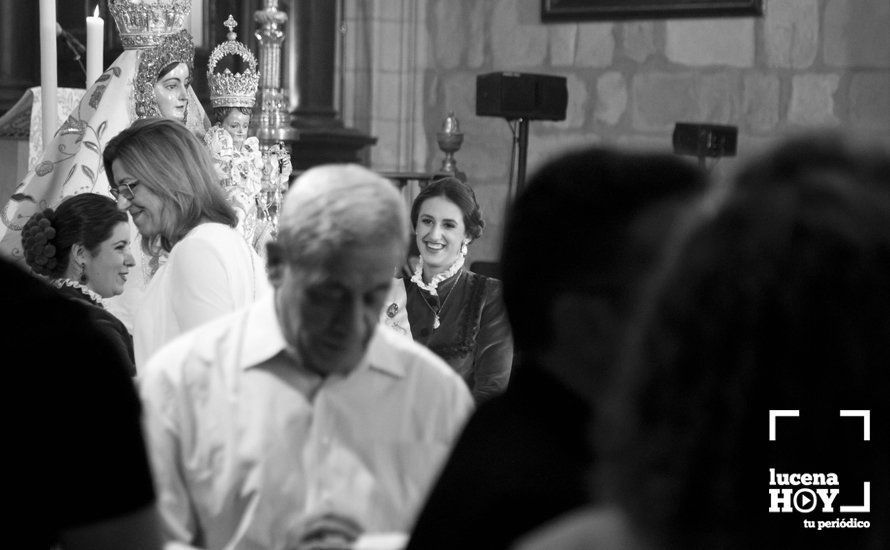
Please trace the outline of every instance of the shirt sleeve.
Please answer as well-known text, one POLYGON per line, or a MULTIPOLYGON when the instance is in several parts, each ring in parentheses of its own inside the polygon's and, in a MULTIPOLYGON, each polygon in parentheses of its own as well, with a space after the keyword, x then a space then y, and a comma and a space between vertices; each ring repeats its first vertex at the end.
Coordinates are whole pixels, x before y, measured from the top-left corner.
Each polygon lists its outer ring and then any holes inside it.
POLYGON ((168 268, 171 274, 171 282, 173 310, 180 327, 184 332, 227 313, 234 311, 236 307, 231 290, 230 261, 225 258, 221 249, 203 238, 185 239, 176 245, 175 256, 170 257, 168 268))
POLYGON ((513 344, 511 331, 502 297, 500 281, 491 279, 486 280, 485 302, 481 314, 480 328, 476 340, 476 350, 473 393, 475 399, 480 402, 500 393, 506 389, 511 373, 513 358, 513 344))
POLYGON ((140 383, 140 393, 145 408, 144 423, 145 433, 151 453, 151 461, 165 541, 174 545, 167 544, 167 548, 181 548, 185 545, 195 544, 199 536, 199 526, 184 478, 181 473, 179 452, 182 446, 181 435, 177 429, 179 410, 176 400, 177 392, 169 373, 159 367, 175 363, 178 359, 169 357, 169 353, 163 350, 149 362, 140 383))

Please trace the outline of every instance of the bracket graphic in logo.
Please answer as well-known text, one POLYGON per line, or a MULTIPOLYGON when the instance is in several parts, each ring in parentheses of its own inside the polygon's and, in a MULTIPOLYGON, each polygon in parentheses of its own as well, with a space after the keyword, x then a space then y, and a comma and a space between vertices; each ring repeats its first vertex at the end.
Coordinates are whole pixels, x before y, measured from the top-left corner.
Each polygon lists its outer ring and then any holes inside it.
MULTIPOLYGON (((838 485, 837 474, 809 473, 777 473, 770 467, 770 512, 788 512, 797 511, 805 514, 814 511, 821 501, 822 505, 821 512, 833 512, 833 501, 840 490, 829 486, 838 485), (784 489, 777 486, 792 486, 784 489), (809 486, 816 486, 815 490, 809 486)), ((777 418, 800 417, 800 410, 780 409, 778 410, 769 410, 769 441, 777 441, 777 418)), ((870 481, 863 481, 863 505, 841 505, 839 509, 840 513, 870 513, 870 481)), ((862 419, 863 427, 863 441, 870 441, 870 411, 841 409, 838 414, 842 417, 857 417, 862 419)))

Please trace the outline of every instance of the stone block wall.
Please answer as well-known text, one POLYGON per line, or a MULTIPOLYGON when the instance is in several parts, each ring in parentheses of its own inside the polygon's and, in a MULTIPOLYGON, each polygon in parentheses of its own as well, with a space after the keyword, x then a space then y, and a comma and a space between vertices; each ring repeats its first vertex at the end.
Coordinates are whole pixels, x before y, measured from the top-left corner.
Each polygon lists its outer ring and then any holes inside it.
POLYGON ((670 150, 673 125, 679 121, 731 124, 739 127, 739 157, 720 161, 720 172, 729 169, 740 160, 787 133, 814 127, 844 127, 890 141, 890 5, 887 0, 765 0, 764 18, 649 20, 609 23, 594 22, 551 24, 540 23, 540 0, 427 0, 425 34, 429 50, 423 78, 423 118, 428 154, 426 170, 438 165, 442 155, 436 147, 435 134, 448 111, 455 111, 465 135, 462 148, 456 155, 459 167, 467 173, 487 216, 486 234, 471 250, 471 259, 497 259, 507 190, 512 134, 505 120, 475 116, 475 76, 500 70, 561 75, 567 78, 570 99, 565 122, 531 121, 528 167, 530 172, 554 152, 580 144, 603 143, 670 150))

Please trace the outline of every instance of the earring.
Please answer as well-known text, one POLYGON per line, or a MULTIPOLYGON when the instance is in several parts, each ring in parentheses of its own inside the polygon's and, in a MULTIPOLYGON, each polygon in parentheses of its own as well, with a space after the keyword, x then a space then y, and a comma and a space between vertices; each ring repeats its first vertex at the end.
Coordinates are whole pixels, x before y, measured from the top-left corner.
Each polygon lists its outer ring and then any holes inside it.
POLYGON ((466 256, 468 252, 468 248, 467 246, 469 242, 468 240, 464 240, 462 244, 460 251, 462 255, 466 256))
POLYGON ((82 285, 86 285, 87 281, 87 275, 85 271, 85 263, 82 263, 78 265, 80 265, 81 271, 79 282, 82 285))

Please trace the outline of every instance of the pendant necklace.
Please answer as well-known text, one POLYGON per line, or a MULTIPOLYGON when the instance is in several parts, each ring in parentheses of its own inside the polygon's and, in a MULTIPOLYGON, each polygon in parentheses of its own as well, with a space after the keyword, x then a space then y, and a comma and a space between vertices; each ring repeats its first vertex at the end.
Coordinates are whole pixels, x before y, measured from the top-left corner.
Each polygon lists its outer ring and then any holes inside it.
POLYGON ((462 272, 460 272, 455 280, 454 284, 445 297, 442 301, 438 309, 432 307, 427 300, 425 296, 421 292, 421 296, 424 302, 431 311, 433 312, 434 316, 433 330, 439 329, 440 323, 440 318, 439 314, 443 309, 445 304, 450 296, 454 291, 459 281, 462 272))

